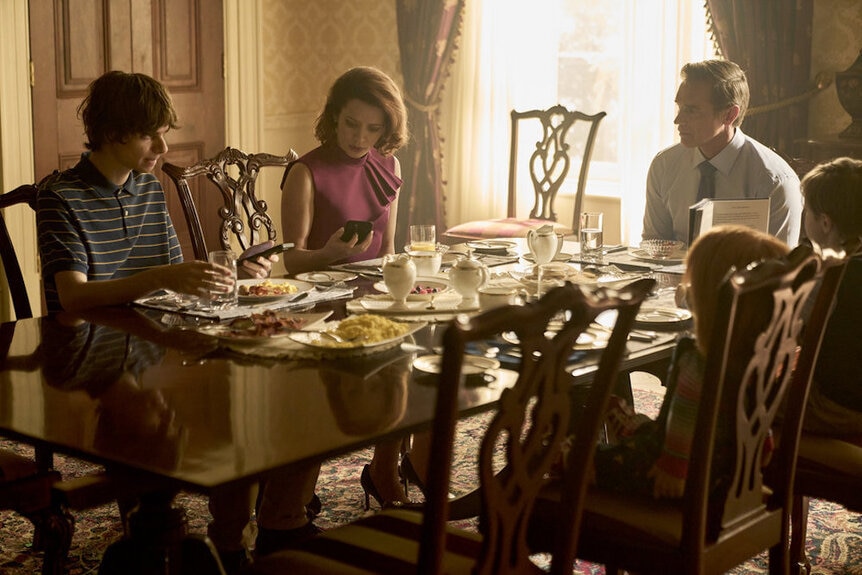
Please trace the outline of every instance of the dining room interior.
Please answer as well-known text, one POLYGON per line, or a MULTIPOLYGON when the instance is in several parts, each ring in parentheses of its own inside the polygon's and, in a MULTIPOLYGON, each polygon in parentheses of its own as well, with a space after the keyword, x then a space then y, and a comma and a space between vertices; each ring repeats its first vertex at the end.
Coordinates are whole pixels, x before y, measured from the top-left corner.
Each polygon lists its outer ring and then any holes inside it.
MULTIPOLYGON (((435 224, 441 229, 471 220, 506 216, 510 110, 545 109, 559 103, 587 113, 608 112, 599 134, 584 198, 584 209, 605 212, 606 243, 638 244, 647 167, 654 153, 674 143, 674 96, 682 63, 714 57, 719 43, 707 28, 706 3, 662 0, 605 2, 598 5, 583 0, 544 1, 526 11, 519 2, 466 2, 456 41, 434 97, 431 127, 411 126, 415 142, 438 125, 441 147, 434 182, 423 183, 415 197, 402 202, 398 221, 435 224)), ((203 13, 222 6, 224 20, 225 141, 211 144, 207 154, 181 155, 176 163, 188 165, 229 145, 242 150, 286 154, 291 148, 301 155, 315 146, 312 127, 331 79, 353 65, 373 65, 405 83, 405 59, 399 46, 397 2, 366 0, 345 5, 334 0, 309 3, 302 0, 227 0, 200 4, 203 13)), ((795 19, 793 7, 775 7, 787 26, 800 26, 811 47, 805 78, 785 72, 790 84, 782 85, 777 70, 759 95, 755 77, 751 107, 765 109, 764 131, 792 124, 796 140, 753 134, 788 156, 859 153, 857 147, 835 137, 852 121, 837 95, 833 74, 848 69, 860 55, 860 6, 853 0, 818 0, 807 5, 808 28, 795 19), (793 113, 794 122, 782 122, 782 113, 793 113)), ((34 167, 30 32, 43 24, 29 22, 28 8, 47 3, 42 0, 10 0, 2 4, 4 36, 0 116, 0 181, 4 191, 46 175, 34 167)), ((25 278, 31 293, 38 293, 34 224, 27 217, 10 222, 10 234, 30 257, 24 258, 25 278)), ((565 224, 570 226, 576 172, 560 190, 556 210, 565 224)), ((278 177, 265 175, 260 187, 262 197, 272 205, 279 205, 278 177)), ((58 159, 49 157, 46 172, 76 160, 80 137, 70 136, 71 149, 58 159)), ((790 41, 791 31, 775 30, 769 41, 790 41)), ((200 67, 223 65, 218 57, 206 56, 200 67)), ((97 10, 83 14, 95 26, 101 13, 97 10)), ((744 52, 737 60, 753 66, 753 56, 744 52)), ((519 210, 528 211, 530 198, 523 194, 519 210)), ((280 213, 270 212, 280 230, 280 213)), ((761 119, 751 116, 745 129, 761 119)), ((75 115, 67 106, 60 114, 75 115)))
MULTIPOLYGON (((187 4, 194 10, 222 12, 223 55, 205 54, 198 66, 219 68, 224 84, 224 138, 211 153, 195 150, 199 160, 228 146, 248 151, 301 155, 317 146, 312 128, 330 83, 345 70, 358 65, 375 65, 403 86, 411 119, 412 144, 398 154, 412 184, 399 205, 399 224, 405 234, 408 224, 436 224, 439 233, 460 222, 506 216, 511 110, 545 109, 558 103, 587 113, 608 112, 598 133, 582 210, 604 213, 605 245, 636 246, 640 243, 646 173, 654 153, 676 142, 674 97, 683 63, 723 56, 721 46, 740 64, 774 72, 760 87, 750 70, 753 112, 748 123, 763 142, 791 158, 862 154, 857 140, 837 137, 854 119, 839 99, 834 75, 851 68, 862 53, 862 4, 856 0, 783 1, 773 16, 792 28, 765 33, 741 16, 738 23, 751 37, 737 37, 732 30, 713 27, 720 14, 726 26, 747 1, 617 0, 598 3, 585 0, 539 0, 529 5, 511 0, 471 0, 441 3, 454 11, 445 48, 428 40, 435 34, 422 32, 422 18, 408 20, 405 0, 202 0, 187 4), (785 50, 803 53, 808 62, 802 75, 798 66, 771 66, 780 42, 785 50), (439 47, 438 58, 411 52, 418 45, 439 47), (436 140, 438 147, 418 152, 424 140, 436 140)), ((0 182, 2 192, 40 179, 34 146, 32 87, 44 77, 32 72, 31 46, 44 37, 30 10, 46 0, 3 0, 0 4, 0 182)), ((810 535, 828 566, 813 565, 811 574, 862 573, 855 564, 837 572, 843 560, 859 558, 860 517, 825 502, 813 503, 810 535)), ((18 247, 34 311, 41 309, 35 219, 22 207, 25 217, 6 218, 13 242, 18 247)), ((325 493, 334 502, 339 490, 359 488, 351 472, 369 453, 338 458, 325 493)), ((281 229, 279 174, 262 172, 257 189, 268 205, 275 229, 281 229)), ((556 210, 564 224, 571 225, 578 171, 574 172, 557 196, 556 210)), ((662 390, 648 377, 634 391, 645 402, 660 401, 662 390)), ((197 530, 203 531, 207 512, 198 495, 184 501, 194 510, 197 530)), ((331 525, 356 518, 357 510, 338 507, 330 514, 331 525)), ((764 571, 763 557, 733 571, 739 575, 764 571)), ((85 555, 97 547, 79 547, 78 564, 92 569, 97 561, 85 555)), ((10 297, 2 293, 0 320, 14 318, 10 297)), ((92 532, 116 519, 102 508, 92 532)), ((106 17, 96 2, 87 5, 94 20, 106 17)), ((60 459, 77 473, 87 473, 89 466, 60 459)), ((61 170, 72 156, 68 150, 53 160, 61 170)), ((524 195, 518 206, 520 214, 530 210, 531 197, 524 195)), ((157 10, 167 1, 152 0, 146 9, 157 10)), ((582 573, 599 573, 600 567, 581 566, 582 573)), ((77 133, 66 137, 76 145, 84 140, 77 133)), ((153 62, 143 62, 143 71, 153 72, 153 62)), ((756 0, 766 14, 770 2, 756 0)), ((276 267, 274 276, 290 272, 276 267)))

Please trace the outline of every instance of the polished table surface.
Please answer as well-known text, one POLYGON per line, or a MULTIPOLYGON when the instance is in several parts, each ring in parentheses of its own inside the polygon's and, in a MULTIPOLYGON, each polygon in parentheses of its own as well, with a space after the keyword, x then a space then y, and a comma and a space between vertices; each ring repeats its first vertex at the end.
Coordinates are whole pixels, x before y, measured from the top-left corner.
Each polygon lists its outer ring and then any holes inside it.
MULTIPOLYGON (((259 479, 269 471, 323 460, 431 426, 436 393, 435 377, 415 372, 412 363, 418 352, 395 348, 364 358, 328 360, 301 354, 271 359, 224 350, 216 338, 192 330, 167 327, 153 311, 134 307, 99 309, 82 317, 69 316, 29 319, 0 325, 0 434, 5 436, 160 480, 167 480, 171 487, 205 492, 222 485, 259 479)), ((483 380, 462 387, 458 407, 463 417, 489 408, 515 379, 515 366, 504 363, 489 383, 483 380)), ((630 353, 622 365, 623 370, 669 359, 674 345, 674 334, 668 333, 649 343, 629 341, 630 353)), ((588 378, 599 354, 593 352, 579 355, 572 367, 575 380, 588 378)), ((419 346, 434 346, 446 324, 430 324, 412 336, 419 346)))

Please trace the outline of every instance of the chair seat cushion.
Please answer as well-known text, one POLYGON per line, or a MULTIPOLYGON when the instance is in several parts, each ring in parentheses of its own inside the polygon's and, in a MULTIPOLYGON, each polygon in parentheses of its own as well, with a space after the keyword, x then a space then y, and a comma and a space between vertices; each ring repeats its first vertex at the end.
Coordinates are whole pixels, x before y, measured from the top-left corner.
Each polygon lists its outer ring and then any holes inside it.
MULTIPOLYGON (((314 574, 318 573, 354 575, 377 573, 392 575, 415 573, 418 555, 422 514, 413 511, 397 510, 385 510, 380 513, 323 533, 297 548, 268 555, 255 561, 253 573, 261 575, 291 573, 314 574)), ((481 540, 478 534, 450 527, 447 530, 447 550, 443 562, 443 573, 471 573, 481 547, 481 540)), ((542 573, 537 567, 535 573, 542 573)))
POLYGON ((0 450, 0 482, 6 481, 10 481, 37 474, 38 470, 37 464, 32 458, 28 458, 7 450, 0 450))
POLYGON ((841 439, 804 433, 800 442, 798 457, 795 489, 798 493, 839 503, 854 511, 862 511, 862 490, 859 485, 862 481, 862 446, 841 439))
POLYGON ((856 475, 862 482, 862 446, 837 438, 804 433, 800 441, 798 456, 800 466, 817 467, 849 475, 856 475))
POLYGON ((558 222, 540 219, 528 219, 504 218, 503 219, 477 220, 459 224, 446 230, 445 235, 449 237, 463 239, 489 239, 507 237, 525 237, 530 229, 534 229, 547 224, 553 225, 556 232, 566 235, 572 235, 572 229, 558 222))

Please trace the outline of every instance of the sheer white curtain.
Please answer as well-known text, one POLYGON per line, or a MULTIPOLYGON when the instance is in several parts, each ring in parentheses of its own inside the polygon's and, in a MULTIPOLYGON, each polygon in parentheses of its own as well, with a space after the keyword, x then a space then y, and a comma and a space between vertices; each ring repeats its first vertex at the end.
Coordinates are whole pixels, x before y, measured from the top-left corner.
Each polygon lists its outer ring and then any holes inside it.
POLYGON ((547 106, 547 101, 556 99, 558 34, 549 23, 555 22, 546 15, 555 13, 562 0, 539 0, 526 7, 523 2, 508 0, 472 0, 466 3, 460 48, 444 96, 441 126, 444 136, 443 178, 447 181, 447 219, 449 225, 475 219, 505 216, 506 209, 511 110, 547 106))
MULTIPOLYGON (((588 12, 592 0, 540 0, 527 7, 519 0, 473 0, 467 3, 461 44, 444 97, 441 125, 445 139, 444 176, 447 182, 447 216, 449 226, 469 220, 505 216, 509 136, 509 112, 513 109, 545 108, 562 100, 557 80, 561 25, 571 26, 562 9, 565 3, 581 3, 588 12)), ((650 159, 661 149, 675 143, 674 102, 679 70, 685 62, 712 58, 711 45, 707 37, 703 4, 689 0, 602 0, 613 3, 611 9, 617 16, 603 21, 604 30, 592 19, 583 31, 599 39, 611 33, 622 39, 614 49, 602 43, 602 52, 596 59, 604 66, 615 66, 620 92, 594 98, 595 109, 618 110, 618 131, 600 129, 599 138, 615 138, 616 159, 593 165, 586 192, 619 197, 622 241, 635 244, 640 240, 646 175, 650 159)))

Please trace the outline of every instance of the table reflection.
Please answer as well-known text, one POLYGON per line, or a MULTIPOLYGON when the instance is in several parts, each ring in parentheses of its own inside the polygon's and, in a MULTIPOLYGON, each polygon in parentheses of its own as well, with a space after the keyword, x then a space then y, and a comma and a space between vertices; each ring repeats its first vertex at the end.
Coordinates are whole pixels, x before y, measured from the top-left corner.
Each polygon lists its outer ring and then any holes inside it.
POLYGON ((400 354, 393 356, 389 354, 383 358, 354 362, 343 362, 321 366, 319 373, 326 390, 326 395, 338 426, 344 433, 353 436, 360 436, 388 431, 401 421, 406 411, 408 386, 411 369, 411 356, 400 354))
POLYGON ((118 455, 133 453, 136 460, 147 465, 171 469, 179 465, 187 435, 182 427, 176 423, 176 413, 168 404, 162 389, 145 387, 141 376, 146 370, 162 362, 166 348, 151 341, 104 326, 81 321, 65 323, 52 318, 41 318, 42 344, 39 349, 43 356, 41 364, 46 385, 67 392, 82 391, 96 401, 94 429, 92 444, 95 449, 106 454, 118 455))

